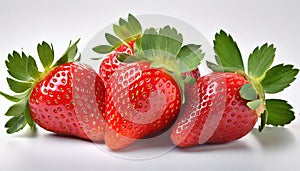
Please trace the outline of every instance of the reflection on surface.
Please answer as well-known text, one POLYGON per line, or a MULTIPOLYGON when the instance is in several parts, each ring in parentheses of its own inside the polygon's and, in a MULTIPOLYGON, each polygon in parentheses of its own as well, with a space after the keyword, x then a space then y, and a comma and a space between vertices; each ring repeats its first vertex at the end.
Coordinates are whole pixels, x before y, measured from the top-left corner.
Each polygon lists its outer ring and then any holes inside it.
POLYGON ((174 147, 169 137, 170 133, 170 130, 167 130, 167 132, 152 138, 151 137, 147 139, 140 139, 129 147, 116 151, 112 151, 107 148, 104 144, 96 144, 99 149, 108 154, 115 157, 127 160, 145 160, 152 159, 163 156, 172 150, 174 147))
POLYGON ((189 152, 187 153, 196 152, 205 152, 216 151, 220 151, 226 152, 226 151, 230 152, 235 151, 251 151, 252 148, 249 145, 249 144, 243 141, 239 140, 233 142, 222 144, 206 144, 193 147, 185 148, 176 148, 176 150, 183 152, 189 152))
POLYGON ((50 140, 50 139, 56 141, 56 140, 61 141, 68 141, 73 142, 71 141, 78 142, 84 142, 93 143, 92 141, 84 139, 81 139, 73 136, 67 135, 58 134, 50 132, 46 134, 45 137, 46 138, 50 140))

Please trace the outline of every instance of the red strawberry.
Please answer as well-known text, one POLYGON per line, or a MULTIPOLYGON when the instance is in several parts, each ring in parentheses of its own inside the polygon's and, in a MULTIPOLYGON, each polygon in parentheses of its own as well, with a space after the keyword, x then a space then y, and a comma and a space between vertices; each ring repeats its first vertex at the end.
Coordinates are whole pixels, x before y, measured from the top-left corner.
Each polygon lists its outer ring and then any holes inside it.
MULTIPOLYGON (((197 85, 189 83, 188 83, 184 85, 185 92, 185 96, 186 102, 183 104, 182 109, 183 110, 185 110, 186 106, 188 109, 191 104, 193 100, 193 99, 198 98, 198 95, 194 93, 195 89, 194 87, 197 85)), ((191 78, 195 79, 195 81, 199 80, 201 76, 200 77, 200 72, 198 68, 189 72, 183 73, 183 76, 193 77, 191 78)))
POLYGON ((104 103, 105 93, 103 82, 93 69, 89 66, 77 63, 70 62, 59 66, 52 70, 35 85, 29 99, 29 104, 32 118, 38 125, 47 130, 60 134, 72 135, 78 137, 95 141, 101 141, 104 137, 104 127, 105 123, 101 113, 103 113, 105 109, 104 103))
POLYGON ((13 133, 19 131, 28 123, 33 129, 36 123, 44 129, 60 134, 74 136, 95 141, 102 141, 104 137, 104 127, 105 123, 102 114, 105 109, 104 103, 105 94, 104 83, 94 70, 89 66, 75 62, 74 58, 77 52, 77 42, 71 45, 63 56, 53 65, 54 54, 53 47, 44 42, 38 45, 38 52, 41 62, 45 68, 45 72, 39 72, 35 62, 31 56, 27 56, 23 53, 21 55, 16 52, 9 56, 6 62, 9 74, 15 79, 8 78, 8 83, 12 91, 19 94, 15 96, 10 96, 1 92, 1 94, 10 100, 16 102, 7 112, 6 115, 14 117, 9 120, 5 126, 8 128, 7 133, 13 133))
POLYGON ((239 92, 240 88, 244 85, 249 83, 245 78, 237 74, 231 73, 213 73, 199 79, 196 84, 194 91, 199 97, 195 98, 189 108, 185 109, 182 116, 175 125, 172 131, 171 138, 174 144, 178 146, 192 146, 205 143, 221 143, 233 141, 242 137, 251 131, 257 120, 258 116, 255 111, 251 110, 246 104, 248 101, 241 98, 239 92))
POLYGON ((138 139, 144 138, 155 137, 168 129, 175 121, 180 111, 182 100, 182 93, 184 90, 184 84, 192 79, 186 79, 183 73, 187 74, 193 70, 197 70, 197 67, 204 55, 201 50, 199 45, 189 44, 182 47, 182 35, 168 25, 163 28, 157 29, 152 28, 146 29, 139 42, 140 49, 134 55, 120 54, 116 57, 126 64, 113 73, 107 85, 106 96, 106 113, 105 111, 106 125, 105 142, 108 147, 113 150, 117 150, 126 147, 134 142, 138 139))
POLYGON ((196 80, 198 80, 201 76, 200 72, 198 68, 195 69, 189 72, 183 73, 183 76, 188 76, 194 78, 196 80))
POLYGON ((103 54, 109 54, 100 62, 99 73, 100 77, 102 78, 105 84, 106 85, 112 74, 122 65, 116 57, 117 53, 124 53, 129 55, 133 55, 134 53, 135 46, 136 42, 136 40, 140 38, 142 34, 142 28, 139 22, 133 15, 129 14, 128 17, 127 21, 121 18, 119 20, 119 25, 115 24, 113 26, 114 33, 115 35, 108 33, 104 34, 107 41, 110 45, 100 45, 93 48, 93 49, 96 53, 103 54))
POLYGON ((180 90, 177 84, 171 76, 161 69, 150 68, 150 64, 143 62, 141 63, 135 63, 129 64, 121 68, 114 73, 107 87, 106 96, 106 118, 107 126, 105 140, 108 147, 114 150, 120 149, 125 147, 139 139, 166 128, 170 127, 177 117, 180 111, 181 99, 180 90))
POLYGON ((172 129, 171 139, 175 145, 183 147, 193 146, 206 143, 224 143, 236 140, 248 134, 253 128, 256 123, 259 116, 263 119, 259 128, 260 132, 267 123, 275 126, 289 124, 295 117, 291 107, 286 101, 275 99, 266 99, 265 93, 276 93, 281 91, 293 82, 299 70, 293 69, 293 65, 277 65, 270 69, 275 55, 275 48, 271 45, 265 44, 261 47, 257 47, 249 57, 248 62, 248 73, 244 70, 244 65, 241 54, 235 41, 222 30, 216 37, 214 44, 214 49, 216 53, 216 58, 217 64, 207 62, 209 68, 215 72, 199 79, 188 94, 186 108, 183 109, 182 114, 172 129))
POLYGON ((132 41, 127 43, 131 46, 129 47, 124 44, 123 44, 115 50, 107 55, 102 61, 100 64, 99 70, 99 74, 101 78, 104 82, 106 84, 111 76, 119 67, 123 65, 116 57, 117 53, 125 53, 130 55, 135 53, 133 52, 135 41, 132 41))

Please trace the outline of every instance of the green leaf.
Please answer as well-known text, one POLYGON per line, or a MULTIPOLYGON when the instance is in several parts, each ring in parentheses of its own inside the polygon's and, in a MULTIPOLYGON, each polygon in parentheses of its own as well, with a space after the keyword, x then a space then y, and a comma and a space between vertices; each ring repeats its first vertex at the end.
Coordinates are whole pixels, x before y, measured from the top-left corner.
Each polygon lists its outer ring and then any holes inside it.
POLYGON ((34 79, 38 78, 41 73, 39 72, 35 61, 33 57, 29 56, 27 56, 23 51, 21 55, 18 53, 14 51, 11 56, 9 53, 8 57, 8 61, 7 59, 6 64, 8 71, 8 73, 14 78, 18 80, 25 81, 32 81, 32 79, 34 79))
POLYGON ((133 15, 129 14, 128 17, 128 21, 125 20, 121 18, 119 20, 119 25, 114 24, 113 27, 114 32, 122 41, 127 42, 135 39, 139 37, 142 33, 142 28, 140 23, 139 22, 133 15))
POLYGON ((268 115, 268 110, 267 109, 261 114, 260 119, 261 117, 261 122, 259 128, 259 132, 261 132, 264 128, 266 124, 268 115))
POLYGON ((5 61, 8 72, 13 78, 24 81, 27 81, 31 79, 31 76, 26 72, 27 70, 27 63, 28 57, 27 59, 26 55, 21 55, 15 51, 13 53, 8 55, 8 60, 5 61))
POLYGON ((140 53, 142 49, 141 42, 142 38, 137 38, 136 41, 134 48, 134 52, 136 53, 140 53))
POLYGON ((16 103, 9 108, 5 114, 7 116, 19 116, 23 114, 24 112, 26 107, 26 103, 23 101, 19 101, 21 102, 16 103))
MULTIPOLYGON (((206 63, 209 69, 210 68, 212 71, 217 72, 224 72, 224 67, 221 66, 216 64, 209 61, 206 61, 206 63)), ((234 71, 235 70, 231 71, 234 72, 234 71)))
POLYGON ((119 20, 119 25, 115 24, 113 26, 113 30, 116 36, 112 35, 113 34, 106 33, 105 35, 107 42, 111 45, 99 45, 93 48, 93 51, 100 54, 107 54, 111 52, 123 44, 128 45, 127 42, 132 41, 140 38, 142 34, 142 28, 140 23, 139 22, 133 15, 129 14, 128 17, 128 21, 125 20, 121 18, 119 20))
POLYGON ((23 115, 20 116, 11 118, 5 125, 6 128, 8 128, 7 131, 8 134, 11 134, 19 131, 24 128, 27 123, 26 122, 25 116, 23 115))
POLYGON ((72 44, 72 41, 70 41, 70 44, 68 49, 67 49, 65 54, 68 56, 68 61, 66 62, 69 62, 80 61, 75 58, 78 53, 78 49, 77 44, 79 43, 80 39, 76 40, 78 41, 74 41, 76 42, 72 44))
POLYGON ((158 32, 154 29, 156 28, 150 28, 145 30, 141 40, 141 48, 144 54, 145 52, 146 54, 146 56, 151 57, 156 56, 156 52, 157 54, 160 48, 160 38, 162 38, 158 36, 158 32))
POLYGON ((181 48, 182 43, 183 39, 181 34, 177 32, 178 31, 174 28, 169 27, 171 26, 166 26, 163 28, 159 29, 159 33, 153 28, 146 29, 144 33, 141 41, 141 45, 142 49, 146 54, 146 56, 167 56, 177 56, 181 48))
POLYGON ((75 58, 78 52, 78 50, 77 45, 80 40, 79 38, 74 44, 73 42, 73 45, 71 40, 67 49, 60 59, 53 65, 56 66, 57 66, 70 62, 78 61, 79 60, 75 58))
POLYGON ((180 63, 179 69, 181 73, 182 73, 196 69, 200 64, 205 55, 200 48, 201 47, 200 45, 190 44, 182 47, 181 48, 177 56, 178 59, 179 57, 180 63))
POLYGON ((7 99, 8 100, 13 102, 17 102, 21 100, 23 97, 18 96, 14 95, 16 96, 12 96, 0 91, 0 95, 1 95, 7 99))
POLYGON ((242 86, 239 92, 241 97, 246 100, 256 100, 258 96, 255 90, 251 84, 246 84, 242 86))
POLYGON ((127 25, 128 24, 127 21, 126 22, 123 18, 119 18, 119 25, 127 25))
POLYGON ((24 92, 30 88, 31 88, 32 84, 33 83, 24 82, 20 82, 10 78, 7 78, 7 81, 9 86, 11 90, 17 93, 22 93, 24 92))
POLYGON ((125 40, 130 39, 131 37, 131 33, 126 26, 119 26, 114 24, 113 27, 114 32, 120 39, 125 40))
POLYGON ((212 71, 217 72, 234 72, 238 70, 239 70, 239 68, 227 67, 221 66, 208 61, 206 61, 206 63, 209 69, 210 68, 212 71))
POLYGON ((268 111, 267 124, 275 126, 283 126, 287 124, 288 124, 295 119, 294 113, 292 110, 292 106, 287 103, 287 101, 275 99, 270 99, 266 100, 266 107, 268 111))
POLYGON ((93 51, 100 54, 106 54, 112 52, 114 49, 115 48, 109 45, 100 45, 95 47, 94 46, 93 51))
POLYGON ((182 34, 177 32, 178 31, 174 28, 169 27, 171 26, 166 26, 163 28, 159 29, 159 37, 161 37, 160 50, 167 52, 176 56, 179 52, 180 51, 183 40, 182 34))
POLYGON ((247 103, 247 105, 250 109, 255 110, 261 105, 261 100, 260 99, 256 99, 256 100, 251 101, 247 103))
POLYGON ((261 82, 262 85, 266 93, 275 93, 279 92, 283 90, 291 84, 296 78, 295 78, 299 71, 298 69, 294 69, 294 66, 292 65, 286 65, 280 64, 276 66, 275 66, 266 72, 266 76, 265 77, 261 82))
POLYGON ((44 42, 40 43, 42 44, 38 44, 37 49, 40 60, 44 68, 46 69, 50 68, 51 64, 52 65, 54 58, 54 53, 52 45, 50 46, 48 43, 44 42))
POLYGON ((147 59, 142 56, 131 55, 126 53, 117 53, 116 57, 120 62, 127 63, 131 63, 139 61, 147 61, 147 59))
POLYGON ((152 68, 164 68, 165 67, 164 64, 157 62, 152 62, 150 66, 152 68))
POLYGON ((24 114, 26 121, 31 128, 35 127, 35 123, 32 118, 30 112, 30 107, 28 101, 27 101, 24 112, 24 114))
POLYGON ((107 42, 111 45, 102 45, 94 47, 93 50, 94 51, 97 53, 102 54, 106 54, 111 52, 117 48, 121 45, 123 44, 122 40, 121 40, 113 35, 109 34, 110 33, 105 33, 105 35, 107 42))
MULTIPOLYGON (((39 78, 41 74, 42 73, 38 71, 38 68, 36 62, 32 56, 28 56, 26 72, 34 79, 35 79, 35 80, 39 78)), ((22 56, 26 56, 23 52, 22 56)))
POLYGON ((250 54, 248 61, 248 72, 249 76, 258 78, 262 76, 264 76, 265 72, 270 68, 273 62, 275 55, 276 48, 272 45, 269 46, 267 43, 262 46, 262 47, 256 47, 252 54, 250 54))
POLYGON ((216 55, 216 60, 219 65, 225 67, 237 68, 239 70, 244 71, 244 65, 243 63, 241 54, 238 47, 236 43, 233 39, 232 37, 222 30, 221 29, 220 33, 215 35, 214 45, 214 49, 217 56, 216 55))
POLYGON ((122 43, 122 41, 116 37, 108 33, 105 33, 106 41, 107 39, 108 43, 115 47, 119 47, 122 43))
POLYGON ((134 33, 134 35, 139 36, 142 34, 142 27, 139 21, 131 14, 129 14, 128 17, 128 22, 131 27, 132 33, 134 33))

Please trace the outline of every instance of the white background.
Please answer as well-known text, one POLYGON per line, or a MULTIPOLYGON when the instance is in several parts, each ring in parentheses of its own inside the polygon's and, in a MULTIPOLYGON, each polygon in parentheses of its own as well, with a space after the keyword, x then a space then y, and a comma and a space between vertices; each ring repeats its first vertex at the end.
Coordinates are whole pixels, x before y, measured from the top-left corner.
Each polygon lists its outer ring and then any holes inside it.
MULTIPOLYGON (((290 63, 300 67, 299 49, 300 31, 300 3, 296 0, 275 1, 271 0, 254 0, 250 1, 230 0, 208 0, 204 1, 198 0, 173 1, 159 0, 119 0, 107 1, 75 0, 49 0, 45 1, 39 0, 15 1, 0 1, 0 91, 7 91, 5 61, 7 54, 15 50, 19 51, 23 49, 28 54, 36 55, 36 45, 42 41, 52 42, 58 56, 65 50, 69 40, 81 39, 78 49, 82 50, 91 38, 100 30, 120 17, 126 17, 129 12, 133 14, 160 14, 172 16, 186 21, 196 28, 212 43, 215 33, 222 29, 232 34, 238 43, 245 58, 257 45, 261 45, 266 42, 274 43, 277 48, 275 63, 290 63)), ((296 114, 296 120, 289 126, 285 128, 266 128, 263 133, 258 133, 256 129, 245 137, 232 143, 222 145, 204 146, 187 149, 181 149, 175 148, 165 155, 153 159, 136 161, 117 158, 100 150, 95 144, 77 139, 60 137, 39 129, 38 135, 31 137, 26 129, 17 135, 9 135, 5 133, 4 124, 9 119, 3 115, 11 104, 0 96, 0 171, 21 170, 139 170, 221 170, 296 170, 300 160, 298 156, 300 152, 300 107, 299 102, 300 92, 297 88, 300 84, 298 79, 285 92, 275 96, 289 101, 294 107, 296 114)))

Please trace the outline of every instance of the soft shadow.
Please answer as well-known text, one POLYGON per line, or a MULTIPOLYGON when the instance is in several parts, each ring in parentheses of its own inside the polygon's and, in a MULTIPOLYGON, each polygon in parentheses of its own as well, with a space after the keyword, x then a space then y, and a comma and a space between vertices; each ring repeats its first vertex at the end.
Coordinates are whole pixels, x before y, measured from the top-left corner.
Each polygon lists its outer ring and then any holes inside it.
POLYGON ((26 131, 23 131, 20 133, 14 135, 14 137, 25 138, 36 138, 38 135, 38 130, 36 127, 33 131, 32 129, 28 127, 29 128, 23 129, 26 131))
POLYGON ((166 149, 170 149, 174 147, 174 146, 170 139, 169 135, 170 135, 168 131, 164 133, 159 135, 160 136, 146 138, 144 139, 139 139, 135 142, 129 146, 123 149, 116 151, 121 153, 124 152, 128 152, 142 150, 149 150, 166 149))
POLYGON ((236 151, 251 151, 251 148, 247 145, 248 144, 242 141, 238 140, 229 143, 221 144, 205 144, 197 146, 184 148, 185 147, 178 147, 175 149, 181 152, 193 153, 193 152, 197 153, 200 152, 205 152, 222 151, 231 151, 229 152, 236 151))
POLYGON ((295 144, 295 138, 291 132, 289 131, 291 130, 281 127, 267 127, 261 132, 259 132, 258 129, 254 129, 251 133, 255 136, 258 141, 263 149, 266 150, 272 150, 285 149, 295 144))
POLYGON ((74 141, 78 141, 90 143, 103 144, 104 144, 104 141, 96 142, 91 141, 86 139, 79 138, 74 136, 65 135, 52 133, 50 133, 46 135, 48 138, 52 138, 66 140, 74 141))

